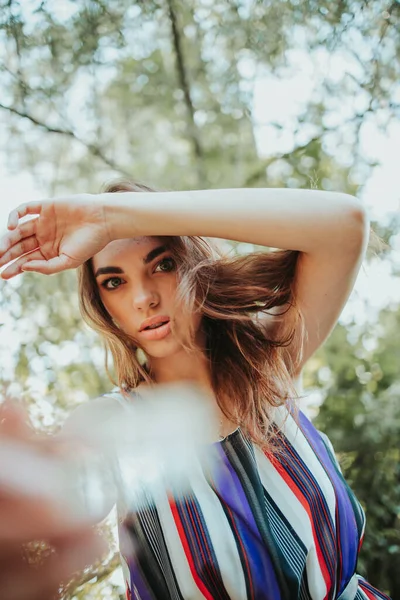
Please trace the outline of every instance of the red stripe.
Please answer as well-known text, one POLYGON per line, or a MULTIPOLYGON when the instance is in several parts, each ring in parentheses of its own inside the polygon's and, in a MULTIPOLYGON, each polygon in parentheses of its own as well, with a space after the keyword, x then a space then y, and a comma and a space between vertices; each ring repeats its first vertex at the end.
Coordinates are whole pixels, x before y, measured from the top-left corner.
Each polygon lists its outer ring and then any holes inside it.
POLYGON ((131 591, 127 580, 125 581, 126 585, 126 596, 127 600, 132 600, 131 591))
POLYGON ((368 600, 377 600, 377 596, 365 588, 361 585, 363 593, 367 596, 368 600))
POLYGON ((249 563, 248 561, 246 552, 244 547, 239 533, 235 522, 232 510, 226 505, 226 509, 230 516, 230 523, 235 535, 236 539, 240 545, 242 551, 242 555, 244 562, 245 560, 247 575, 247 580, 245 576, 245 581, 247 581, 249 585, 250 590, 249 591, 251 600, 255 599, 254 593, 254 589, 252 581, 252 577, 249 563))
MULTIPOLYGON (((316 532, 313 519, 309 505, 304 495, 291 478, 277 459, 271 455, 268 456, 272 464, 285 482, 290 488, 304 508, 309 517, 311 527, 317 553, 318 560, 324 580, 326 584, 327 590, 329 590, 331 586, 331 582, 328 570, 326 566, 316 532)), ((328 600, 329 594, 327 593, 324 600, 328 600)))
POLYGON ((196 503, 193 503, 193 505, 188 505, 188 513, 197 542, 197 546, 199 550, 201 556, 203 560, 203 564, 211 565, 210 573, 210 577, 213 581, 213 585, 219 588, 221 583, 216 573, 215 567, 214 567, 211 553, 209 550, 209 546, 207 538, 202 527, 201 527, 199 532, 196 526, 196 520, 193 519, 192 510, 197 518, 197 522, 201 525, 201 520, 196 503))
POLYGON ((202 582, 197 573, 191 554, 188 542, 183 525, 181 520, 177 509, 176 504, 173 499, 169 499, 169 503, 171 510, 180 539, 194 580, 198 588, 203 595, 207 600, 213 600, 212 596, 202 582))
MULTIPOLYGON (((331 552, 329 548, 328 549, 324 543, 324 539, 322 538, 319 543, 317 550, 317 554, 319 559, 320 564, 322 563, 325 567, 327 575, 326 577, 323 571, 324 579, 327 585, 328 590, 333 582, 328 570, 327 565, 322 553, 322 545, 324 546, 326 551, 326 555, 331 556, 331 552)), ((298 464, 299 467, 305 475, 309 483, 319 496, 321 495, 318 487, 315 483, 313 479, 308 476, 307 470, 304 469, 302 464, 297 458, 294 451, 292 445, 285 445, 286 449, 289 451, 292 456, 294 463, 298 464)), ((322 514, 324 517, 325 523, 329 524, 330 520, 330 513, 326 511, 324 506, 322 504, 322 514)), ((334 530, 331 530, 331 538, 336 539, 334 530)), ((312 522, 313 526, 314 535, 317 536, 317 534, 314 528, 315 516, 312 522)), ((307 505, 310 506, 307 501, 306 498, 307 505)))
POLYGON ((368 582, 360 578, 358 583, 364 594, 367 596, 368 600, 378 600, 378 598, 384 598, 388 600, 390 600, 390 599, 387 595, 380 591, 379 591, 375 588, 368 582), (377 591, 376 595, 373 590, 375 590, 377 591), (368 588, 374 588, 371 590, 368 588))
MULTIPOLYGON (((201 540, 198 530, 196 526, 196 522, 193 518, 192 513, 189 506, 187 512, 190 522, 192 528, 188 527, 187 530, 192 538, 192 531, 196 539, 197 544, 192 540, 193 546, 197 547, 201 558, 202 558, 203 564, 207 564, 207 562, 211 565, 211 557, 209 554, 209 561, 207 561, 203 550, 203 546, 201 540)), ((199 521, 200 523, 200 518, 199 521)))

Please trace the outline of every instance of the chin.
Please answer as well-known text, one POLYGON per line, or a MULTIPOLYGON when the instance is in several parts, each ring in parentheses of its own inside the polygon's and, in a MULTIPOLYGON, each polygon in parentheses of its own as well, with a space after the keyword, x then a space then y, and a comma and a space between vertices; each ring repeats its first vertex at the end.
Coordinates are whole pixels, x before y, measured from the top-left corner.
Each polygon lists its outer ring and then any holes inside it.
POLYGON ((145 348, 143 348, 144 352, 150 359, 152 358, 157 359, 168 358, 184 350, 181 344, 174 340, 175 341, 161 341, 150 344, 145 348))

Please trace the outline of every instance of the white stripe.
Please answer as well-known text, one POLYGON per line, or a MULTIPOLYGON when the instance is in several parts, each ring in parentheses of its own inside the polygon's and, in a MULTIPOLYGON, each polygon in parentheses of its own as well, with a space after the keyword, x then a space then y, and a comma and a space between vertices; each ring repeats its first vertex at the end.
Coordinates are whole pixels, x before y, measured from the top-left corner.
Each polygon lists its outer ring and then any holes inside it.
MULTIPOLYGON (((336 498, 334 488, 325 470, 310 445, 308 441, 290 414, 282 425, 282 431, 290 443, 296 451, 310 472, 317 482, 326 501, 334 527, 336 524, 336 498)), ((278 414, 284 415, 281 406, 278 414)), ((276 420, 278 423, 279 416, 276 420)))
POLYGON ((327 589, 319 564, 310 521, 308 514, 303 506, 281 476, 272 465, 268 459, 259 448, 254 447, 259 474, 263 486, 268 492, 307 549, 308 552, 306 561, 309 589, 312 600, 320 600, 326 596, 327 589))
POLYGON ((193 578, 175 523, 168 500, 167 493, 161 490, 157 495, 157 508, 166 543, 171 562, 182 596, 187 600, 205 600, 205 597, 198 588, 193 578))
POLYGON ((142 516, 142 520, 143 528, 147 536, 147 540, 155 554, 156 554, 160 569, 168 583, 168 589, 173 598, 179 598, 179 594, 171 571, 172 567, 169 562, 167 555, 168 551, 165 547, 162 538, 162 532, 156 516, 154 513, 155 509, 154 505, 148 504, 147 509, 149 512, 142 516))
POLYGON ((300 580, 305 564, 307 554, 306 550, 300 547, 292 532, 287 529, 286 525, 283 521, 277 514, 272 506, 266 501, 265 503, 269 521, 271 525, 271 530, 273 533, 279 547, 290 565, 300 580))
POLYGON ((129 586, 129 589, 131 589, 131 580, 129 568, 123 556, 120 551, 120 559, 123 577, 124 578, 125 586, 129 586))
POLYGON ((234 536, 220 501, 208 483, 203 473, 200 470, 191 480, 194 494, 203 514, 209 536, 215 553, 223 584, 229 596, 233 600, 241 600, 247 597, 246 584, 244 576, 243 569, 234 536))
MULTIPOLYGON (((142 513, 140 518, 141 524, 146 535, 147 540, 152 550, 155 555, 158 565, 165 575, 165 572, 163 568, 163 562, 161 556, 160 545, 159 541, 156 521, 152 513, 148 513, 144 514, 142 513)), ((146 505, 146 510, 150 510, 150 507, 146 505)))
POLYGON ((361 599, 364 600, 369 600, 368 597, 364 591, 363 591, 359 586, 357 590, 357 594, 356 598, 359 600, 361 599))

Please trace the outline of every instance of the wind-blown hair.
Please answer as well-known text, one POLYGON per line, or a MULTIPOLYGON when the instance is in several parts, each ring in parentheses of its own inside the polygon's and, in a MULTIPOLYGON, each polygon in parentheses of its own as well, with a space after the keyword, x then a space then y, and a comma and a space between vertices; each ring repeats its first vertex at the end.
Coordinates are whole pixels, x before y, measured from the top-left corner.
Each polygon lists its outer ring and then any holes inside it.
MULTIPOLYGON (((206 342, 205 352, 209 362, 213 390, 219 406, 225 415, 244 430, 251 439, 265 449, 272 447, 273 432, 271 410, 297 397, 292 378, 301 359, 304 335, 302 315, 296 307, 293 286, 295 272, 299 251, 268 251, 256 252, 243 256, 225 256, 207 239, 195 236, 173 236, 163 238, 177 264, 178 287, 176 301, 177 328, 172 314, 171 321, 173 332, 178 333, 188 351, 196 351, 195 332, 191 330, 189 316, 196 312, 202 313, 201 326, 206 342), (261 313, 269 314, 269 322, 279 322, 279 336, 270 334, 261 313)), ((139 360, 136 342, 115 324, 102 303, 90 260, 78 269, 80 307, 83 318, 89 326, 100 334, 106 349, 106 368, 112 382, 123 391, 134 389, 143 381, 152 382, 151 370, 139 360), (112 377, 109 368, 109 352, 112 356, 116 377, 112 377)), ((108 184, 103 191, 107 193, 120 192, 152 192, 159 191, 139 183, 124 180, 108 184)))

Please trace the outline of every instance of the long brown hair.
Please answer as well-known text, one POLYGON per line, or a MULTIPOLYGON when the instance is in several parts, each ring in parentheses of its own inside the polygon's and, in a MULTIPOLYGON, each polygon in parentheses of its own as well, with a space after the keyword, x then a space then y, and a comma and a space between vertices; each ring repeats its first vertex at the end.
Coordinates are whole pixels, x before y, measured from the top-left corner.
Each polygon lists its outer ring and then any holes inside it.
MULTIPOLYGON (((165 239, 177 265, 178 287, 176 306, 180 316, 201 312, 201 325, 206 341, 205 351, 209 362, 212 384, 217 403, 225 415, 244 430, 254 442, 265 448, 271 447, 272 434, 271 411, 273 407, 281 406, 297 396, 292 377, 301 359, 304 335, 302 315, 296 307, 293 286, 295 272, 299 251, 270 251, 254 252, 245 256, 224 256, 208 239, 192 236, 172 236, 165 239), (279 337, 269 335, 264 321, 259 318, 262 312, 272 314, 280 320, 279 337), (284 316, 290 308, 290 319, 284 316)), ((106 347, 106 368, 112 382, 123 391, 134 389, 143 381, 151 382, 151 371, 138 359, 136 342, 115 324, 103 305, 89 260, 79 268, 79 292, 81 313, 88 325, 100 334, 106 347), (112 355, 116 378, 114 379, 108 367, 109 353, 112 355)), ((120 179, 105 186, 103 192, 150 192, 159 191, 142 184, 120 179)), ((181 343, 190 351, 196 349, 194 333, 187 325, 181 343)))

